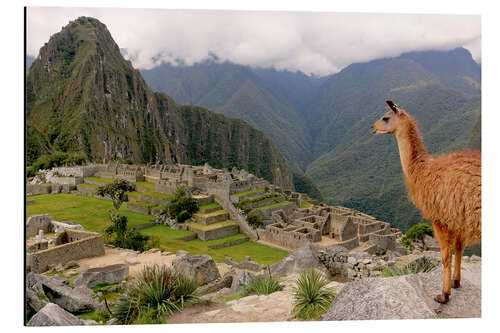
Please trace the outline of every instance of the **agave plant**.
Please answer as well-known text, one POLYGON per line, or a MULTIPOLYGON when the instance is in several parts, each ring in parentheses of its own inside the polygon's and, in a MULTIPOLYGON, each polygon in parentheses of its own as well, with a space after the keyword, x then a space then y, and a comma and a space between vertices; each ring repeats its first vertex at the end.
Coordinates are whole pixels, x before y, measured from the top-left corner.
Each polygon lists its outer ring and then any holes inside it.
POLYGON ((178 273, 165 265, 153 265, 151 266, 145 266, 136 280, 128 289, 126 293, 117 300, 113 308, 113 316, 120 320, 123 324, 138 323, 161 323, 165 317, 171 315, 173 312, 181 310, 185 305, 195 302, 199 299, 195 292, 198 286, 197 282, 178 273))
POLYGON ((246 289, 247 293, 250 294, 264 295, 268 295, 274 292, 283 290, 284 286, 280 283, 277 277, 266 275, 259 275, 254 278, 249 284, 246 289))
POLYGON ((322 314, 327 311, 335 295, 330 289, 325 288, 329 281, 313 269, 310 269, 302 273, 297 280, 294 289, 294 306, 295 316, 301 319, 308 320, 317 319, 322 314))

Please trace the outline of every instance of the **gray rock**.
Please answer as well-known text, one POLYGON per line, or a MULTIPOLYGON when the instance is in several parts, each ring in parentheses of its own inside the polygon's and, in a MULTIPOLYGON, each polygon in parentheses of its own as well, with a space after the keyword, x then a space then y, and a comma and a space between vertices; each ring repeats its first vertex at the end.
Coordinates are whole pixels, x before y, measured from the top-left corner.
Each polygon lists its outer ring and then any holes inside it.
POLYGON ((97 324, 97 321, 90 319, 81 319, 85 326, 86 325, 92 325, 97 324))
POLYGON ((351 256, 350 255, 347 259, 347 263, 348 263, 353 266, 354 266, 357 262, 356 258, 355 258, 351 256))
POLYGON ((231 285, 231 293, 235 293, 241 290, 251 282, 255 277, 255 275, 250 272, 246 270, 240 270, 234 278, 231 285))
POLYGON ((479 264, 463 264, 462 269, 462 275, 461 288, 453 289, 448 304, 441 304, 434 301, 433 297, 441 292, 443 275, 442 267, 426 273, 385 278, 368 278, 346 284, 342 290, 338 293, 327 313, 323 316, 321 320, 367 320, 390 319, 416 319, 445 317, 450 318, 468 318, 481 316, 481 268, 479 264))
POLYGON ((81 320, 72 314, 66 311, 56 304, 52 303, 48 303, 39 311, 33 316, 27 324, 27 326, 65 326, 84 325, 85 323, 81 320))
POLYGON ((106 325, 120 325, 120 323, 118 319, 116 318, 113 318, 109 319, 106 323, 106 325))
POLYGON ((185 256, 189 256, 189 252, 183 250, 179 250, 176 252, 176 256, 178 257, 185 256))
POLYGON ((41 293, 37 293, 35 292, 31 289, 27 289, 26 292, 27 302, 30 307, 37 312, 41 310, 48 303, 45 299, 41 299, 46 297, 45 294, 41 293))
POLYGON ((440 246, 437 240, 434 238, 428 235, 424 235, 423 241, 424 247, 425 250, 436 251, 440 251, 440 246))
POLYGON ((79 267, 79 264, 75 261, 72 260, 68 262, 64 265, 64 269, 69 269, 77 267, 79 267))
POLYGON ((91 290, 85 287, 79 287, 71 288, 65 285, 59 280, 54 277, 48 277, 43 275, 37 274, 36 279, 38 279, 41 284, 44 293, 50 301, 60 306, 64 309, 70 312, 85 312, 97 309, 102 308, 102 305, 98 303, 95 298, 96 296, 91 290))
POLYGON ((101 267, 91 268, 86 270, 82 272, 75 278, 74 283, 75 286, 83 286, 91 288, 99 284, 109 284, 118 283, 124 280, 129 274, 129 266, 125 264, 117 264, 101 267))
POLYGON ((225 273, 223 277, 211 282, 204 285, 198 288, 197 291, 200 295, 205 295, 214 293, 222 289, 231 287, 233 280, 233 279, 236 274, 234 270, 225 273))
POLYGON ((176 257, 173 261, 172 265, 176 271, 190 278, 197 280, 200 285, 203 285, 216 280, 221 277, 216 265, 215 261, 208 255, 182 255, 176 257))
POLYGON ((318 253, 314 246, 310 243, 297 250, 277 263, 273 264, 270 268, 272 275, 276 275, 281 276, 289 275, 293 273, 301 273, 305 270, 313 268, 318 271, 321 272, 327 276, 329 276, 329 273, 327 269, 321 262, 318 257, 318 253))

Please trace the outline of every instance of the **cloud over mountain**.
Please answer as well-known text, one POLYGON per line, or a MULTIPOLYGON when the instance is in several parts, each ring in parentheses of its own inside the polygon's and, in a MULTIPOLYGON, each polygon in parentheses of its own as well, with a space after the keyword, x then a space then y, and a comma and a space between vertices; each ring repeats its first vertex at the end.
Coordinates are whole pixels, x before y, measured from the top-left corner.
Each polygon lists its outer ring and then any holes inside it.
POLYGON ((368 14, 343 13, 281 12, 195 10, 87 8, 86 8, 28 7, 27 29, 28 54, 36 56, 40 47, 49 39, 50 35, 58 31, 71 20, 81 16, 95 17, 105 23, 118 44, 126 49, 135 67, 145 69, 152 68, 162 62, 175 62, 181 59, 189 65, 214 55, 222 61, 226 60, 245 65, 295 70, 322 75, 334 73, 354 62, 361 62, 383 57, 392 57, 408 51, 425 50, 447 50, 462 46, 468 48, 476 60, 480 60, 481 20, 479 15, 368 14))

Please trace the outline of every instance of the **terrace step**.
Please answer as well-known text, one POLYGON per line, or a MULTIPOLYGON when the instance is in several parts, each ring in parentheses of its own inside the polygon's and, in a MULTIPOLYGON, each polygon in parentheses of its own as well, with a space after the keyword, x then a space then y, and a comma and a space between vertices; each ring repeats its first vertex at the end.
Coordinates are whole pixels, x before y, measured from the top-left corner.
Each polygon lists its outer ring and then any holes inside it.
POLYGON ((208 204, 199 206, 199 213, 202 214, 206 214, 214 212, 222 209, 222 207, 216 202, 215 202, 208 204))
POLYGON ((150 215, 151 215, 156 208, 160 208, 156 205, 148 202, 136 201, 134 202, 128 202, 126 206, 127 210, 143 214, 150 215))
POLYGON ((231 220, 227 220, 207 225, 196 223, 188 223, 188 230, 195 232, 201 240, 206 241, 219 238, 230 236, 239 233, 239 227, 237 223, 231 220))
POLYGON ((196 222, 203 225, 208 225, 213 224, 219 222, 225 221, 229 219, 229 213, 226 211, 222 209, 209 213, 204 214, 202 213, 196 213, 195 216, 196 222))

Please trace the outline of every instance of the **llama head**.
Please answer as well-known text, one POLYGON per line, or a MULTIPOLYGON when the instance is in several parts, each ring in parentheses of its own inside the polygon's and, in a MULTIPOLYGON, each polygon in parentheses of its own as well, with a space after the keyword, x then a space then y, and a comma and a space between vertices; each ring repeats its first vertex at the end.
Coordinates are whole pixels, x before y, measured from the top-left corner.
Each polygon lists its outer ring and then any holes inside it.
POLYGON ((381 118, 374 123, 371 128, 372 134, 376 135, 379 134, 394 134, 398 127, 399 127, 406 117, 406 114, 404 110, 398 108, 396 104, 391 100, 386 100, 388 112, 384 114, 381 118))

